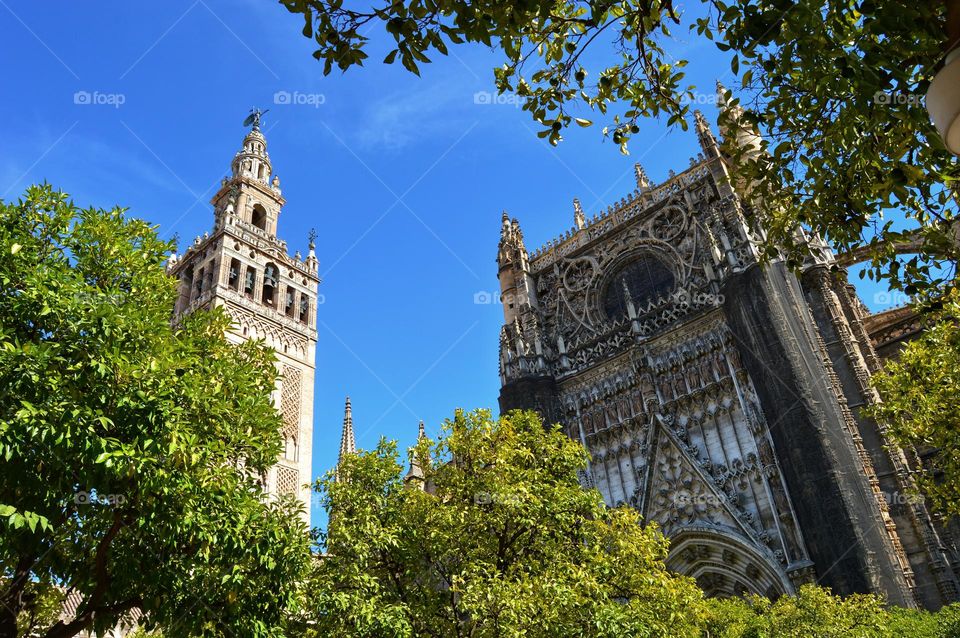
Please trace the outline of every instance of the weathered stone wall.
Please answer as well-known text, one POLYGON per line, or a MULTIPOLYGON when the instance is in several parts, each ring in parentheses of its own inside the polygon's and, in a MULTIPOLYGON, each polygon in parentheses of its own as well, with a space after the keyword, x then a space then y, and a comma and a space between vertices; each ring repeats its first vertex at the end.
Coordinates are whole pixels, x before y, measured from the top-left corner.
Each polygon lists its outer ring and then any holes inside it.
POLYGON ((563 423, 557 393, 556 384, 553 377, 542 377, 524 378, 504 385, 501 389, 499 399, 499 405, 501 414, 515 409, 534 410, 539 413, 545 424, 563 423))
POLYGON ((727 281, 725 310, 746 368, 754 378, 763 379, 756 389, 770 425, 770 432, 810 555, 816 566, 817 581, 842 594, 858 592, 884 592, 893 604, 912 606, 914 602, 886 528, 877 499, 853 440, 856 433, 849 430, 834 392, 821 348, 811 333, 816 325, 803 300, 797 280, 782 264, 774 264, 765 269, 750 268, 727 281))

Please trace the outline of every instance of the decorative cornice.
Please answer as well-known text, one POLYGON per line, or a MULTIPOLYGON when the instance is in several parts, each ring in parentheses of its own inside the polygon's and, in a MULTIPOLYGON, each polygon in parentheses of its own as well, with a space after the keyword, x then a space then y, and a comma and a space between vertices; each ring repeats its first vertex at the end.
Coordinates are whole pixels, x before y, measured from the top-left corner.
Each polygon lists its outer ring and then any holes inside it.
POLYGON ((662 201, 681 192, 686 187, 706 177, 710 172, 710 165, 721 161, 719 157, 695 162, 690 168, 669 178, 666 182, 650 189, 636 190, 609 207, 605 212, 586 221, 585 225, 581 230, 575 226, 530 253, 530 263, 533 270, 541 269, 550 263, 548 255, 567 254, 586 245, 600 236, 627 222, 644 215, 662 201))

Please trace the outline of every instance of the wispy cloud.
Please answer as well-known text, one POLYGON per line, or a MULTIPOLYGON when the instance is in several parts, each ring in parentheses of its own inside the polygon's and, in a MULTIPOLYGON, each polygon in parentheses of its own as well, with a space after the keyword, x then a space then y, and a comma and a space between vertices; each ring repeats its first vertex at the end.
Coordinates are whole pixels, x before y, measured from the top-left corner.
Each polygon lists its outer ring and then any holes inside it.
POLYGON ((444 137, 449 133, 460 133, 470 122, 470 109, 475 108, 473 101, 473 91, 468 84, 457 80, 428 83, 425 79, 414 91, 399 92, 385 95, 370 104, 361 117, 362 126, 357 135, 357 140, 362 148, 397 151, 415 143, 420 139, 444 137))
POLYGON ((189 197, 187 189, 131 137, 129 144, 118 145, 105 142, 101 136, 94 137, 84 131, 82 122, 57 141, 58 136, 45 132, 35 138, 28 147, 19 148, 12 156, 20 158, 17 162, 6 162, 0 166, 0 192, 7 191, 6 199, 15 199, 31 184, 46 181, 79 197, 83 205, 113 206, 119 203, 116 199, 120 194, 147 190, 164 191, 173 196, 189 197), (42 158, 31 165, 30 158, 42 158))

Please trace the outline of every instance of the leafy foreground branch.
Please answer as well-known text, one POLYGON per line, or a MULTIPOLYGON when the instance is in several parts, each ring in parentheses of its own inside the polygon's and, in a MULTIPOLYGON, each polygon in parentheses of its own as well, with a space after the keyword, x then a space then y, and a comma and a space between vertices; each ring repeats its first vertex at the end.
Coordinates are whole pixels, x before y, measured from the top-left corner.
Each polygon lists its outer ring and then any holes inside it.
POLYGON ((320 535, 324 552, 308 580, 306 599, 310 626, 302 628, 308 636, 462 636, 589 637, 659 636, 748 637, 772 636, 875 637, 901 635, 936 637, 958 635, 960 607, 947 608, 938 615, 912 610, 887 610, 876 596, 835 597, 811 585, 774 603, 762 598, 743 600, 705 600, 691 579, 666 572, 664 565, 669 543, 653 525, 643 527, 633 509, 604 507, 598 492, 581 488, 577 475, 586 465, 585 451, 556 428, 544 428, 534 412, 513 412, 494 421, 488 411, 476 411, 446 422, 438 441, 422 439, 410 454, 415 471, 406 472, 395 443, 382 441, 375 450, 346 457, 338 469, 316 485, 331 518, 328 530, 320 535))
POLYGON ((927 465, 918 475, 920 492, 931 500, 935 508, 950 516, 960 516, 960 396, 960 293, 955 291, 944 300, 940 308, 928 316, 924 332, 916 339, 907 344, 896 359, 888 362, 875 380, 884 402, 873 407, 873 415, 879 422, 888 424, 892 440, 906 449, 919 449, 927 465))
POLYGON ((712 102, 714 87, 696 87, 685 82, 686 60, 671 56, 671 47, 686 47, 688 38, 705 40, 730 62, 730 83, 748 108, 743 118, 764 135, 759 147, 725 144, 725 152, 766 213, 763 224, 770 253, 786 250, 799 265, 809 249, 798 225, 812 230, 843 251, 869 246, 870 276, 911 294, 953 286, 959 256, 956 193, 960 166, 932 126, 922 99, 931 81, 960 30, 958 1, 934 2, 827 0, 703 0, 680 9, 671 0, 507 1, 416 0, 349 3, 332 0, 280 0, 285 7, 304 19, 303 35, 313 40, 325 73, 364 64, 377 27, 384 29, 389 48, 384 63, 400 62, 417 75, 431 56, 468 43, 499 49, 504 63, 492 71, 498 91, 515 93, 540 129, 539 135, 557 145, 569 126, 590 126, 595 118, 603 118, 603 132, 625 153, 643 118, 665 118, 667 125, 686 128, 693 104, 712 102), (899 256, 897 246, 918 235, 924 241, 914 254, 899 256))

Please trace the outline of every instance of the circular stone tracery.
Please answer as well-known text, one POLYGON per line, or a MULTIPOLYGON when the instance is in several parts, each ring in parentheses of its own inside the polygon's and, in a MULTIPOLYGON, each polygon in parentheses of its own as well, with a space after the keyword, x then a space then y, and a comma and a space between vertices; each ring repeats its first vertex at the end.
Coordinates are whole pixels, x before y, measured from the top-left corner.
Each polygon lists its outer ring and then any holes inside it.
POLYGON ((673 272, 662 260, 652 255, 643 255, 621 267, 607 283, 602 296, 604 311, 609 319, 618 319, 627 313, 627 302, 624 288, 626 287, 635 306, 641 307, 658 298, 665 298, 672 292, 675 282, 673 272))

